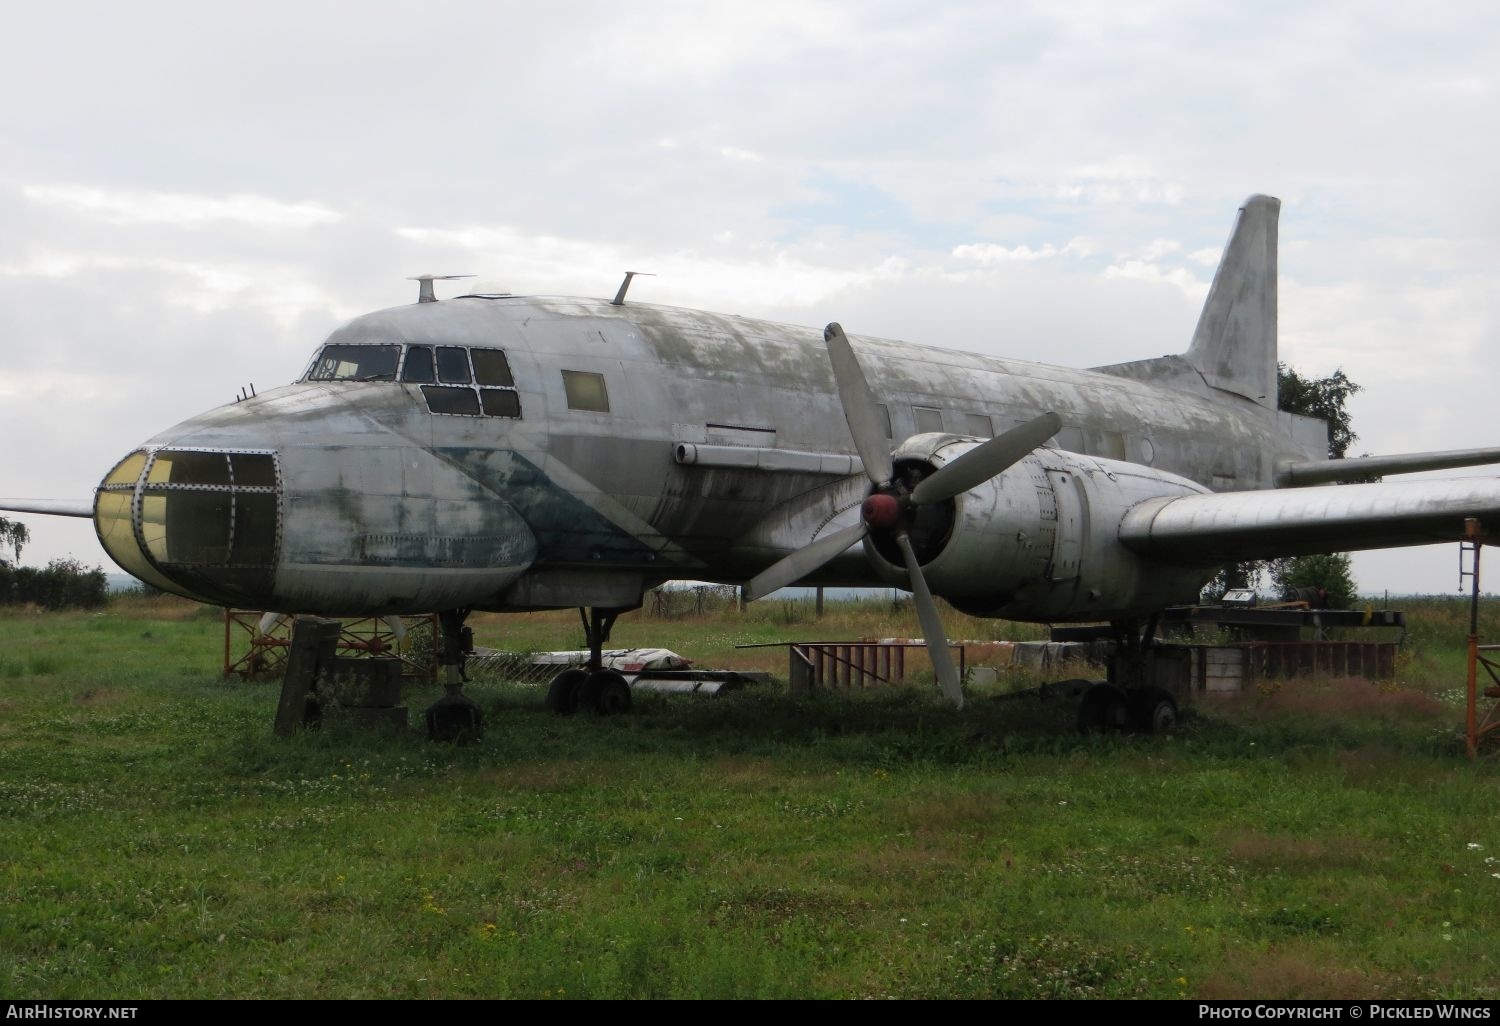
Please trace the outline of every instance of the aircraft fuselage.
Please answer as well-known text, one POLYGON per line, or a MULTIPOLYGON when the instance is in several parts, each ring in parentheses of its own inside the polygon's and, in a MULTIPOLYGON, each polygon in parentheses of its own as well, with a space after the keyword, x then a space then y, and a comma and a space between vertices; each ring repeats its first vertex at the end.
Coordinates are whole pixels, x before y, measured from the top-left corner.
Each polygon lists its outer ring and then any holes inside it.
MULTIPOLYGON (((121 566, 149 582, 211 602, 295 612, 392 613, 467 607, 510 609, 579 605, 631 607, 645 587, 673 578, 743 581, 787 553, 854 519, 866 491, 819 331, 682 309, 583 300, 504 296, 459 298, 374 312, 338 329, 325 344, 356 355, 384 346, 372 381, 313 366, 301 381, 192 418, 152 438, 106 479, 97 496, 96 523, 105 546, 121 566), (500 350, 505 372, 488 371, 500 350)), ((1030 474, 1046 492, 1049 474, 1149 476, 1142 498, 1168 479, 1176 491, 1269 488, 1280 463, 1310 458, 1265 404, 1212 388, 1180 357, 1167 357, 1105 372, 1067 369, 856 336, 852 342, 889 423, 892 446, 930 436, 928 448, 997 434, 1050 409, 1065 423, 1054 444, 1006 474, 1030 474)), ((891 583, 857 548, 820 570, 815 582, 850 585, 891 583)), ((1012 615, 1069 618, 1056 601, 1016 607, 1012 590, 971 604, 1012 615)), ((1204 572, 1197 567, 1172 572, 1146 591, 1190 598, 1204 572)), ((1055 582, 1061 542, 1031 538, 1039 574, 1055 582)), ((1025 486, 986 499, 1001 509, 1033 503, 1025 486)), ((1109 602, 1078 615, 1118 612, 1109 602)))

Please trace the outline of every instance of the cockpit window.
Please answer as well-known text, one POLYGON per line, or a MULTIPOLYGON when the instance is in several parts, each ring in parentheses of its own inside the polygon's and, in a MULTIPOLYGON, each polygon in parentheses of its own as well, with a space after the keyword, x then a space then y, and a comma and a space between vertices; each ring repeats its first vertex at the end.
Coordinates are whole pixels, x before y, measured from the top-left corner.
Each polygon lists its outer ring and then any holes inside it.
POLYGON ((324 346, 307 375, 307 381, 395 381, 401 346, 390 344, 330 344, 324 346))
POLYGON ((514 387, 514 381, 504 351, 496 349, 473 349, 471 353, 477 382, 481 385, 514 387))
MULTIPOLYGON (((397 381, 419 385, 430 413, 452 416, 521 418, 521 403, 504 350, 425 344, 325 344, 303 380, 314 381, 397 381)), ((207 459, 201 466, 194 465, 191 472, 200 478, 223 470, 207 459)), ((159 456, 159 473, 166 473, 167 461, 159 456)))
POLYGON ((518 394, 513 390, 500 388, 485 388, 480 390, 484 414, 488 416, 519 418, 521 414, 518 394))
POLYGON ((480 414, 480 404, 474 390, 468 387, 437 386, 423 385, 422 390, 430 411, 434 413, 455 415, 476 416, 480 414))
MULTIPOLYGON (((422 385, 422 392, 431 413, 444 415, 497 417, 517 419, 522 416, 519 398, 504 350, 437 345, 435 366, 437 385, 422 385)), ((412 352, 418 347, 413 346, 408 349, 407 361, 410 366, 412 352)))
POLYGON ((469 367, 468 352, 464 347, 440 346, 437 350, 437 366, 439 382, 455 384, 468 384, 471 380, 469 367))
POLYGON ((402 372, 403 382, 426 383, 435 382, 432 349, 427 346, 408 346, 402 372))

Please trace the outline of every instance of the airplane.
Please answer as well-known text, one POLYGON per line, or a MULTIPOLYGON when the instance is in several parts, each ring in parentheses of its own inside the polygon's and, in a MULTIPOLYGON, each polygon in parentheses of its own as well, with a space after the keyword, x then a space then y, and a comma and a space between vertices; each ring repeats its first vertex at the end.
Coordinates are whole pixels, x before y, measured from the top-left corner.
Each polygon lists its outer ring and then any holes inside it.
MULTIPOLYGON (((1232 561, 1458 540, 1466 518, 1500 515, 1500 479, 1331 484, 1343 479, 1500 462, 1500 448, 1327 461, 1327 423, 1277 410, 1277 198, 1254 194, 1240 210, 1187 352, 1082 371, 959 352, 708 312, 627 302, 631 271, 611 301, 468 291, 439 301, 433 283, 453 276, 420 275, 418 302, 361 316, 332 332, 295 382, 199 414, 137 445, 103 476, 90 501, 0 500, 0 510, 91 518, 110 558, 142 582, 201 602, 298 614, 353 616, 439 613, 446 692, 437 719, 477 724, 478 710, 463 693, 464 619, 472 609, 503 612, 575 607, 583 613, 591 664, 559 674, 547 692, 553 710, 626 711, 630 688, 600 658, 614 620, 660 583, 682 578, 743 585, 751 599, 791 584, 898 587, 912 591, 941 691, 960 709, 964 698, 933 595, 970 614, 1046 623, 1110 621, 1127 647, 1149 642, 1151 617, 1166 606, 1193 602, 1217 568, 1232 561)), ((1095 721, 1144 706, 1147 721, 1171 696, 1129 679, 1083 696, 1095 721)))

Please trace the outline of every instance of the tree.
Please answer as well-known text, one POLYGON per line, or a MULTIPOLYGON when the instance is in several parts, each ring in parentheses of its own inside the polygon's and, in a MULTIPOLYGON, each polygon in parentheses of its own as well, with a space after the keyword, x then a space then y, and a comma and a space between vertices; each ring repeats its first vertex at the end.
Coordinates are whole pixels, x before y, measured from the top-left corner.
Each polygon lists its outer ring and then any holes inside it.
POLYGON ((1306 598, 1316 608, 1348 609, 1354 606, 1358 598, 1357 589, 1352 576, 1350 558, 1345 552, 1302 556, 1271 561, 1270 576, 1282 597, 1306 598))
POLYGON ((16 565, 12 566, 0 551, 0 605, 31 603, 49 609, 72 607, 95 608, 107 602, 107 580, 103 570, 97 567, 90 569, 71 559, 54 559, 43 569, 19 565, 22 548, 30 540, 29 531, 24 525, 0 516, 0 550, 8 548, 13 551, 16 565))
POLYGON ((68 608, 96 608, 107 603, 107 580, 103 570, 97 567, 90 569, 71 559, 53 559, 45 568, 0 566, 0 604, 33 604, 49 610, 68 608))
MULTIPOLYGON (((1330 459, 1343 459, 1358 436, 1353 432, 1346 402, 1362 387, 1348 379, 1340 367, 1327 377, 1318 379, 1304 378, 1294 370, 1278 362, 1278 403, 1280 410, 1324 418, 1329 424, 1328 455, 1330 459)), ((1321 604, 1329 608, 1351 608, 1359 597, 1352 575, 1350 557, 1345 553, 1310 555, 1272 561, 1270 577, 1283 597, 1300 589, 1313 589, 1321 604)))
MULTIPOLYGON (((1206 594, 1220 597, 1230 588, 1255 588, 1268 573, 1279 594, 1285 594, 1289 587, 1322 587, 1327 590, 1330 603, 1335 594, 1340 597, 1339 607, 1346 608, 1357 597, 1347 554, 1293 557, 1265 562, 1236 563, 1224 567, 1204 589, 1206 594)), ((1348 399, 1363 389, 1346 376, 1340 367, 1325 378, 1304 378, 1297 371, 1278 361, 1278 408, 1283 411, 1321 418, 1328 423, 1328 458, 1343 459, 1359 436, 1352 431, 1350 416, 1346 408, 1348 399)))
MULTIPOLYGON (((14 550, 15 563, 19 563, 23 546, 30 541, 29 531, 25 525, 0 516, 0 546, 8 547, 14 550)), ((0 563, 5 562, 3 555, 0 555, 0 563)))
POLYGON ((1359 436, 1352 431, 1350 416, 1346 409, 1346 400, 1363 389, 1348 378, 1340 368, 1327 377, 1318 379, 1305 378, 1284 364, 1278 363, 1278 408, 1283 411, 1321 418, 1329 423, 1328 458, 1333 459, 1345 458, 1351 445, 1359 436))

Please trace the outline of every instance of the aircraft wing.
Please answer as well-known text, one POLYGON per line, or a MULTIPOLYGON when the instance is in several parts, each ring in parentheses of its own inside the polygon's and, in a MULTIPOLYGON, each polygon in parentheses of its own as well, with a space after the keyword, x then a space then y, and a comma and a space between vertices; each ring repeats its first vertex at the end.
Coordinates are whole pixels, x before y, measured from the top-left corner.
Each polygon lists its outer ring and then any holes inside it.
POLYGON ((0 512, 15 512, 86 518, 92 518, 94 510, 93 500, 57 500, 10 498, 0 498, 0 512))
POLYGON ((1146 500, 1130 508, 1120 524, 1119 538, 1127 547, 1162 560, 1200 564, 1459 541, 1463 538, 1465 518, 1478 518, 1488 531, 1500 526, 1500 478, 1462 478, 1194 495, 1146 500))
POLYGON ((1296 487, 1388 475, 1450 469, 1500 463, 1500 448, 1487 448, 1321 460, 1285 464, 1277 471, 1276 482, 1278 487, 1296 487))

